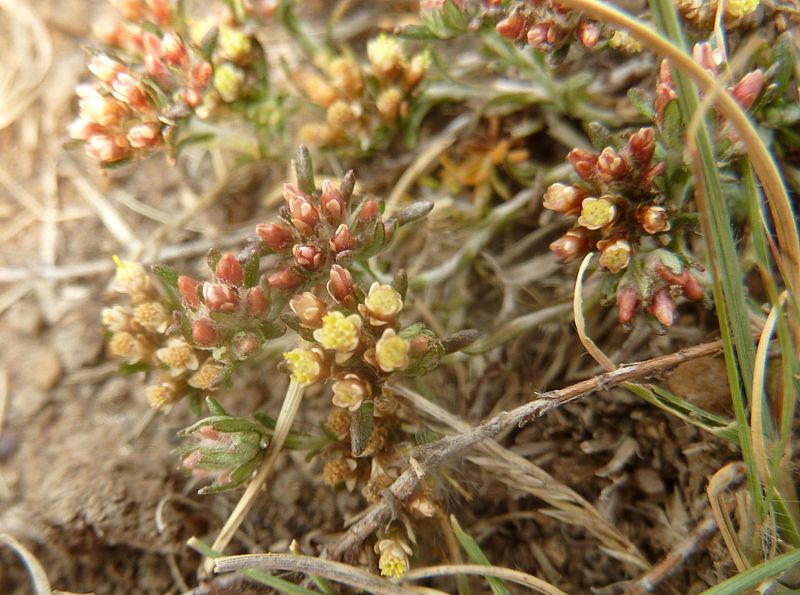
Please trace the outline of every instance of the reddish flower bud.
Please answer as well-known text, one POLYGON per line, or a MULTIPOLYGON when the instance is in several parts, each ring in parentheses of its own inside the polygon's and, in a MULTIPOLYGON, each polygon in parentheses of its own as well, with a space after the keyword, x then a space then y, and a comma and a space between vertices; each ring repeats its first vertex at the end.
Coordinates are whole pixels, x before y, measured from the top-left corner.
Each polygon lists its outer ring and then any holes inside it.
POLYGON ((198 292, 200 282, 188 276, 183 275, 178 278, 177 283, 179 293, 185 305, 192 309, 198 308, 201 304, 198 292))
POLYGON ((750 108, 760 94, 764 86, 764 76, 761 70, 754 70, 743 77, 735 86, 732 91, 732 94, 741 107, 746 110, 750 108))
POLYGON ((576 28, 576 35, 580 42, 587 48, 591 48, 595 46, 600 39, 601 31, 599 25, 594 22, 583 22, 576 28))
POLYGON ((654 128, 642 128, 633 134, 629 139, 627 145, 627 150, 634 165, 641 167, 648 165, 652 161, 656 146, 654 128))
POLYGON ((112 94, 120 101, 126 104, 137 111, 144 111, 148 106, 148 98, 139 80, 127 72, 120 72, 113 81, 111 85, 112 94))
POLYGON ((148 7, 149 7, 155 22, 160 25, 166 25, 172 19, 172 11, 169 0, 147 0, 148 7))
POLYGON ((248 289, 245 300, 245 307, 248 314, 255 317, 259 317, 267 311, 269 304, 265 293, 262 288, 258 287, 248 289))
POLYGON ((215 345, 219 339, 219 335, 216 328, 216 324, 212 321, 208 319, 197 319, 192 325, 192 340, 198 345, 206 347, 210 347, 215 345))
POLYGON ((660 323, 665 327, 669 328, 674 323, 675 313, 675 306, 672 297, 668 288, 661 288, 653 296, 651 303, 646 310, 660 323))
POLYGON ((238 359, 247 359, 259 351, 261 344, 257 337, 251 333, 245 333, 236 337, 233 342, 233 349, 238 359))
POLYGON ((584 180, 588 182, 595 180, 596 176, 596 166, 598 158, 593 152, 582 149, 576 148, 568 152, 567 159, 572 165, 577 174, 584 180))
POLYGON ((291 231, 284 226, 273 223, 267 224, 258 224, 256 228, 256 232, 261 240, 275 252, 283 252, 289 249, 293 240, 291 231))
POLYGON ((656 178, 664 173, 665 167, 664 163, 660 162, 645 172, 641 177, 639 183, 643 190, 649 190, 653 185, 656 178))
POLYGON ((156 54, 149 53, 144 55, 144 63, 146 72, 151 76, 157 80, 164 80, 169 73, 166 63, 156 54))
POLYGON ((352 250, 355 245, 355 241, 351 232, 346 224, 341 224, 336 230, 329 242, 330 250, 336 254, 348 250, 352 250))
POLYGON ((571 214, 580 210, 582 201, 587 195, 582 189, 574 186, 557 183, 551 185, 544 194, 543 199, 543 207, 564 214, 571 214))
POLYGON ((96 134, 89 139, 85 147, 86 153, 91 157, 103 163, 111 163, 124 159, 130 155, 130 149, 124 136, 120 139, 120 137, 103 134, 96 134))
POLYGON ((310 292, 305 292, 299 295, 295 295, 290 302, 290 308, 298 318, 301 326, 310 329, 316 329, 322 327, 322 318, 327 314, 327 304, 310 292))
POLYGON ((180 37, 174 33, 169 33, 164 36, 162 42, 161 55, 166 62, 174 66, 182 66, 186 64, 188 60, 186 48, 180 37))
POLYGON ((331 181, 326 179, 322 184, 322 194, 320 198, 321 210, 324 216, 332 222, 337 223, 343 220, 346 213, 346 207, 344 199, 340 191, 335 187, 331 181))
POLYGON ((189 79, 192 88, 196 90, 201 89, 207 86, 211 78, 213 72, 213 68, 209 62, 203 61, 192 66, 189 79))
POLYGON ((639 291, 634 283, 626 283, 620 285, 617 291, 617 295, 618 317, 621 323, 626 325, 630 323, 640 303, 640 296, 639 291))
POLYGON ((560 238, 551 243, 549 247, 556 255, 566 263, 570 262, 579 256, 589 251, 591 244, 588 231, 582 228, 577 228, 568 231, 560 238))
POLYGON ((666 108, 669 103, 678 98, 674 90, 671 86, 664 84, 657 84, 654 103, 655 119, 657 123, 661 123, 663 121, 666 108))
POLYGON ((215 268, 215 275, 218 280, 233 286, 238 286, 242 284, 244 275, 242 267, 234 254, 230 253, 226 253, 219 260, 215 268))
POLYGON ((379 213, 378 204, 375 200, 369 200, 365 201, 363 205, 358 214, 358 220, 364 222, 368 222, 378 217, 379 213))
POLYGON ((540 23, 532 26, 527 33, 527 40, 530 45, 535 48, 542 48, 551 45, 549 39, 551 36, 551 25, 544 23, 540 23))
POLYGON ((147 31, 143 31, 142 41, 144 52, 153 55, 160 55, 162 52, 162 48, 161 39, 155 34, 147 31))
POLYGON ((301 245, 300 244, 293 246, 293 253, 296 263, 300 266, 308 270, 315 270, 321 266, 325 259, 324 255, 316 245, 310 244, 301 245))
POLYGON ((111 0, 111 4, 120 12, 125 19, 133 21, 139 21, 144 19, 146 15, 146 6, 144 0, 111 0))
POLYGON ((237 309, 238 303, 238 297, 235 290, 229 286, 223 283, 211 283, 207 282, 203 284, 203 296, 206 307, 211 311, 220 311, 231 312, 237 309))
POLYGON ((293 289, 299 286, 303 283, 303 277, 290 268, 288 268, 271 273, 268 277, 268 282, 270 286, 276 289, 293 289))
POLYGON ((686 298, 693 301, 698 301, 703 299, 705 294, 701 286, 697 280, 693 275, 689 274, 688 273, 686 281, 683 287, 683 293, 686 298))
POLYGON ((330 278, 327 284, 327 289, 332 298, 338 302, 345 305, 349 305, 353 303, 355 299, 355 286, 351 275, 349 271, 338 265, 334 264, 331 268, 330 273, 330 278))
MULTIPOLYGON (((652 268, 656 275, 670 285, 677 285, 682 287, 686 284, 689 274, 687 271, 683 270, 677 273, 665 266, 660 262, 652 268)), ((679 268, 682 265, 678 265, 679 268)))
POLYGON ((605 147, 599 155, 596 166, 596 170, 601 179, 607 182, 610 182, 622 179, 630 170, 630 166, 622 155, 610 147, 605 147))
POLYGON ((180 100, 184 102, 187 105, 192 108, 196 108, 202 103, 203 99, 199 93, 193 89, 184 89, 180 94, 180 100))
POLYGON ((82 118, 78 118, 69 124, 68 130, 69 136, 73 139, 86 141, 96 134, 100 133, 103 129, 103 127, 99 125, 82 118))
POLYGON ((310 235, 319 221, 320 215, 318 209, 311 201, 311 197, 301 192, 293 184, 284 184, 284 197, 288 205, 292 222, 301 234, 306 235, 310 235))
POLYGON ((161 144, 162 140, 161 129, 161 125, 156 122, 148 122, 132 126, 128 131, 127 136, 128 141, 133 148, 152 148, 161 144))
POLYGON ((719 67, 724 59, 724 55, 718 50, 714 50, 708 42, 695 44, 692 50, 692 55, 695 61, 699 63, 703 68, 715 76, 719 74, 719 67))
POLYGON ((668 231, 671 227, 669 219, 666 210, 663 206, 651 205, 640 205, 636 210, 636 218, 639 224, 646 233, 651 234, 661 233, 668 231))
POLYGON ((525 27, 526 21, 524 17, 518 12, 512 12, 510 15, 500 21, 496 25, 496 31, 505 38, 512 40, 516 40, 520 35, 525 27))
POLYGON ((99 54, 92 57, 88 64, 88 70, 104 83, 108 84, 121 72, 126 71, 125 66, 116 60, 106 55, 99 54))

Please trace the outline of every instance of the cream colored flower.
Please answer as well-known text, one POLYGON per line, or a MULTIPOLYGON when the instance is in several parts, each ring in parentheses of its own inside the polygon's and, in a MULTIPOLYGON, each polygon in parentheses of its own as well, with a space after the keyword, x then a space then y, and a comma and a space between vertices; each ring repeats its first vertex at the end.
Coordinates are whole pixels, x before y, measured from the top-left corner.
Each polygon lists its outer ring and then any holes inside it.
POLYGON ((156 332, 163 333, 169 325, 171 321, 169 314, 161 303, 153 301, 148 301, 140 304, 134 308, 133 315, 134 321, 150 332, 156 332))
POLYGON ((303 386, 307 386, 319 381, 324 380, 329 372, 329 366, 325 360, 324 353, 320 350, 315 348, 309 349, 298 348, 283 354, 283 358, 287 363, 291 374, 294 380, 303 386))
POLYGON ((409 545, 405 541, 398 539, 382 539, 375 546, 375 552, 379 554, 379 566, 382 576, 386 576, 394 578, 401 578, 410 568, 409 557, 413 552, 409 545))
POLYGON ((168 342, 166 347, 161 348, 156 351, 156 357, 169 368, 170 375, 174 377, 178 376, 187 370, 193 371, 198 369, 199 362, 194 349, 182 338, 171 338, 168 342))
POLYGON ((204 362, 196 373, 189 378, 188 382, 189 386, 203 390, 214 390, 217 388, 216 383, 222 374, 224 367, 210 358, 204 362))
POLYGON ((598 248, 602 251, 599 260, 599 264, 613 273, 617 273, 628 266, 632 252, 630 244, 627 240, 622 239, 612 240, 598 242, 598 248))
POLYGON ((394 321, 397 317, 402 309, 403 303, 401 295, 389 285, 382 285, 376 282, 372 284, 365 300, 364 304, 359 304, 358 308, 361 314, 374 326, 381 326, 394 321))
POLYGON ((101 323, 112 332, 131 331, 131 313, 124 307, 119 304, 109 308, 104 308, 101 312, 101 323))
POLYGON ((122 331, 113 334, 109 342, 109 350, 112 356, 124 359, 127 363, 132 364, 140 362, 148 355, 149 347, 145 341, 139 337, 128 332, 122 331))
POLYGON ((758 0, 725 0, 724 5, 725 14, 735 18, 740 18, 755 11, 761 2, 758 0))
POLYGON ((582 208, 580 216, 578 220, 578 224, 583 227, 590 230, 596 230, 607 226, 613 222, 617 214, 616 206, 605 197, 598 198, 588 197, 582 201, 582 208))
POLYGON ((334 350, 339 353, 349 353, 355 350, 359 345, 362 320, 358 315, 353 314, 346 317, 339 310, 326 314, 322 319, 322 327, 314 331, 313 338, 326 349, 334 350))
POLYGON ((631 54, 640 52, 642 48, 640 42, 625 31, 617 30, 613 34, 608 43, 610 47, 631 54))
POLYGON ((375 74, 380 77, 384 77, 394 74, 402 67, 404 60, 404 54, 397 38, 384 33, 369 41, 367 45, 367 56, 375 74))
POLYGON ((128 261, 123 261, 115 255, 112 257, 117 267, 114 278, 111 285, 112 290, 129 295, 135 304, 144 300, 152 290, 152 283, 144 268, 140 263, 128 261))
POLYGON ((149 405, 154 409, 161 410, 170 405, 180 400, 181 396, 178 392, 174 384, 170 383, 160 383, 160 384, 148 386, 145 390, 145 394, 149 405))
POLYGON ((345 408, 353 412, 357 410, 361 405, 365 398, 369 397, 371 393, 371 388, 369 384, 357 375, 352 373, 348 373, 334 383, 332 388, 333 392, 332 403, 339 407, 345 408))
POLYGON ((390 372, 408 367, 409 361, 408 355, 410 346, 408 341, 397 335, 393 329, 386 329, 376 344, 375 349, 375 359, 379 368, 385 372, 390 372))

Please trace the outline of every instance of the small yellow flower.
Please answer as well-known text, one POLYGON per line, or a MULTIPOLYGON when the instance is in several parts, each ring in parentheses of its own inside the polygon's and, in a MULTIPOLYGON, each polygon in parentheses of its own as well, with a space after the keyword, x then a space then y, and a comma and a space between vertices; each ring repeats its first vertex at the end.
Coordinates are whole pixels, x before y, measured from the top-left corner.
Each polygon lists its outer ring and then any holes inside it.
POLYGON ((598 248, 602 250, 599 260, 599 264, 613 273, 617 273, 629 265, 632 250, 629 242, 623 239, 618 239, 611 241, 602 241, 598 243, 598 248))
POLYGON ((128 261, 123 261, 115 255, 112 257, 117 267, 111 287, 116 292, 130 295, 133 302, 136 303, 143 301, 152 289, 151 281, 144 268, 140 263, 128 261))
POLYGON ((118 305, 116 305, 110 308, 104 308, 101 312, 101 323, 111 331, 113 332, 128 331, 131 329, 131 314, 125 307, 118 305))
POLYGON ((370 385, 357 375, 350 372, 335 382, 332 387, 333 393, 332 403, 339 407, 345 408, 353 412, 357 410, 361 405, 364 399, 368 397, 371 393, 370 385))
POLYGON ((375 545, 375 552, 379 554, 379 566, 382 576, 386 576, 394 578, 401 578, 409 569, 409 555, 413 554, 410 547, 405 541, 398 539, 383 539, 375 545))
POLYGON ((401 47, 396 37, 382 33, 376 38, 369 41, 367 45, 367 56, 375 74, 380 77, 384 77, 394 74, 402 67, 404 60, 404 55, 401 47))
POLYGON ((294 380, 303 386, 307 386, 324 379, 327 375, 328 371, 328 366, 324 359, 324 355, 319 349, 306 349, 298 348, 283 354, 283 358, 287 363, 291 374, 294 380))
POLYGON ((156 351, 156 357, 170 369, 170 375, 174 377, 179 375, 188 370, 198 370, 199 362, 194 349, 182 338, 173 338, 168 341, 167 346, 156 351))
POLYGON ((223 101, 229 103, 238 99, 244 83, 245 76, 243 70, 231 63, 225 62, 214 70, 213 84, 223 101))
POLYGON ((133 312, 133 320, 150 332, 156 332, 163 333, 167 328, 171 320, 169 314, 162 304, 154 301, 147 301, 136 306, 133 312))
POLYGON ((141 338, 130 333, 125 331, 114 333, 109 342, 109 350, 113 356, 125 359, 127 363, 132 364, 140 362, 148 352, 147 345, 141 338))
POLYGON ((408 366, 409 362, 408 356, 410 345, 408 341, 397 335, 393 329, 386 329, 376 344, 375 349, 375 359, 379 368, 385 372, 390 372, 402 369, 408 366))
POLYGON ((170 383, 162 383, 150 386, 146 388, 145 392, 148 403, 153 409, 161 410, 179 400, 181 396, 177 391, 175 386, 170 383))
POLYGON ((371 286, 367 296, 363 305, 359 305, 359 310, 363 316, 367 317, 371 325, 378 326, 384 325, 395 320, 402 309, 403 303, 401 295, 389 285, 382 285, 376 282, 371 286))
POLYGON ((222 57, 237 63, 241 63, 247 59, 250 53, 252 45, 251 39, 242 33, 242 31, 236 28, 225 26, 221 26, 217 38, 217 46, 222 57))
POLYGON ((642 48, 640 42, 634 38, 628 33, 619 29, 613 34, 608 43, 610 47, 631 54, 640 52, 642 48))
POLYGON ((214 385, 220 377, 224 369, 222 366, 209 357, 202 365, 197 372, 189 378, 188 382, 189 386, 203 390, 214 390, 218 387, 214 385))
POLYGON ((346 317, 339 310, 326 314, 322 319, 322 327, 314 331, 313 338, 326 349, 334 350, 339 353, 349 353, 355 350, 359 345, 362 320, 358 315, 353 314, 346 317))
POLYGON ((726 14, 735 18, 740 18, 755 11, 759 5, 759 0, 726 0, 724 3, 724 9, 726 14))
POLYGON ((598 198, 588 197, 582 201, 582 207, 581 214, 578 220, 578 224, 583 227, 590 230, 596 230, 607 226, 613 222, 616 217, 616 206, 605 197, 598 198))

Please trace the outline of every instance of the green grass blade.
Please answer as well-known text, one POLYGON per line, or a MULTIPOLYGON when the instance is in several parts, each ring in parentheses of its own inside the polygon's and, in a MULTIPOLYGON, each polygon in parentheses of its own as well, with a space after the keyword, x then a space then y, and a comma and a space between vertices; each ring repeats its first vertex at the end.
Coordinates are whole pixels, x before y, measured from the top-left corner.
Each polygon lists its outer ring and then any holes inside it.
MULTIPOLYGON (((492 565, 481 549, 477 541, 465 532, 460 526, 455 516, 451 514, 450 518, 452 527, 455 535, 468 557, 475 563, 485 565, 492 565)), ((489 584, 492 591, 495 595, 510 595, 510 592, 504 581, 495 577, 485 576, 485 578, 489 584)))
POLYGON ((763 581, 777 576, 786 571, 800 564, 800 550, 795 549, 751 568, 703 592, 702 595, 729 595, 737 593, 744 593, 753 588, 763 581))

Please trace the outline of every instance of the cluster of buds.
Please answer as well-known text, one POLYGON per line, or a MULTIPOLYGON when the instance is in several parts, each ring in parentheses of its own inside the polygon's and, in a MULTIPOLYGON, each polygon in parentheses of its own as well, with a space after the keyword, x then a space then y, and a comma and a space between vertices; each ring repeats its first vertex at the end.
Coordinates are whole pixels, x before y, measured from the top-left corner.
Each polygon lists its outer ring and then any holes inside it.
POLYGON ((181 431, 178 435, 188 440, 174 451, 181 461, 181 468, 197 479, 212 482, 199 490, 200 495, 232 489, 239 486, 249 478, 261 459, 271 436, 272 430, 266 425, 257 420, 249 420, 231 416, 214 400, 207 398, 208 407, 212 415, 181 431))
MULTIPOLYGON (((629 135, 621 147, 607 146, 598 153, 575 148, 567 155, 579 181, 574 184, 555 183, 545 192, 543 205, 546 209, 577 218, 574 226, 550 245, 550 249, 564 261, 568 262, 593 250, 600 251, 599 265, 618 279, 630 276, 642 276, 637 271, 647 270, 642 261, 649 259, 652 253, 672 255, 671 266, 658 269, 666 272, 661 286, 653 281, 641 282, 635 294, 630 288, 634 285, 620 282, 617 297, 620 319, 625 324, 629 323, 638 308, 646 309, 664 327, 671 326, 672 314, 667 316, 665 294, 658 289, 662 287, 674 294, 680 291, 689 299, 700 300, 704 294, 695 278, 678 266, 679 258, 664 248, 671 245, 674 234, 681 233, 679 212, 670 206, 659 185, 665 163, 656 160, 657 139, 656 129, 649 127, 640 129, 629 135)), ((674 306, 670 298, 671 310, 674 314, 674 306)))
POLYGON ((695 29, 709 30, 713 27, 718 15, 719 10, 722 6, 723 11, 722 15, 726 29, 736 28, 747 24, 747 21, 753 20, 754 15, 758 10, 761 4, 760 0, 726 0, 722 3, 717 0, 676 0, 676 7, 684 22, 695 29))
POLYGON ((547 0, 539 2, 512 2, 488 9, 483 17, 496 23, 495 27, 498 33, 510 41, 526 43, 535 49, 549 52, 554 57, 564 57, 572 42, 577 41, 587 49, 608 45, 616 49, 630 53, 637 52, 641 49, 638 43, 622 31, 616 31, 605 25, 587 18, 579 13, 566 8, 554 1, 547 0))
POLYGON ((108 51, 95 54, 87 66, 96 79, 95 83, 78 86, 80 115, 70 126, 69 133, 72 138, 83 143, 88 154, 102 164, 112 164, 140 156, 172 140, 179 122, 191 114, 199 106, 212 75, 212 66, 200 53, 185 43, 179 34, 170 28, 172 10, 166 2, 116 1, 123 17, 132 22, 104 32, 103 37, 110 47, 108 51))
POLYGON ((168 298, 158 291, 158 283, 139 263, 123 262, 117 259, 117 269, 111 289, 127 297, 126 303, 117 304, 102 311, 102 322, 106 331, 108 349, 112 356, 123 361, 124 368, 129 371, 149 371, 151 382, 145 391, 149 404, 156 409, 164 409, 187 395, 214 390, 223 374, 223 367, 186 338, 179 323, 173 315, 173 306, 168 298))
POLYGON ((353 290, 348 271, 340 266, 355 258, 363 259, 381 252, 388 244, 398 227, 425 216, 433 206, 428 200, 414 203, 393 217, 386 219, 382 218, 383 202, 369 197, 359 200, 354 199, 355 177, 352 171, 347 173, 338 186, 329 180, 323 181, 321 189, 317 189, 313 177, 313 169, 307 149, 301 146, 296 162, 299 184, 284 183, 285 204, 277 221, 259 224, 256 229, 260 242, 259 248, 262 252, 279 254, 283 257, 275 270, 267 276, 268 283, 274 290, 301 291, 328 277, 328 286, 341 302, 353 290))
POLYGON ((351 56, 341 56, 326 60, 320 71, 299 71, 296 82, 308 101, 325 110, 325 120, 305 124, 299 131, 300 140, 319 147, 350 147, 359 150, 367 150, 384 145, 390 141, 409 112, 410 106, 428 69, 430 56, 425 52, 409 56, 397 38, 383 33, 367 43, 368 66, 364 67, 351 56))

